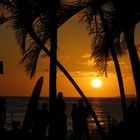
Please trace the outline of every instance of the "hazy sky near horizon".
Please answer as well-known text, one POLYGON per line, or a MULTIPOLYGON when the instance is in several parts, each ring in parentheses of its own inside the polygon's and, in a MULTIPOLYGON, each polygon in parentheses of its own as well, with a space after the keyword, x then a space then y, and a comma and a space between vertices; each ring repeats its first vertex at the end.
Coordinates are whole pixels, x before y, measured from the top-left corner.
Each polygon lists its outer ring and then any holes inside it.
MULTIPOLYGON (((90 58, 90 49, 91 38, 86 30, 86 26, 84 24, 78 23, 79 20, 76 16, 67 21, 64 25, 58 29, 58 59, 61 63, 71 75, 78 84, 86 96, 95 97, 106 97, 119 96, 119 91, 117 79, 114 67, 113 61, 108 62, 108 77, 102 76, 104 77, 98 77, 103 81, 102 87, 96 89, 91 86, 91 80, 95 78, 97 74, 93 68, 93 64, 90 58)), ((4 63, 4 75, 0 75, 0 96, 30 96, 32 92, 34 86, 37 80, 40 76, 44 76, 44 81, 42 90, 41 95, 44 96, 48 96, 49 88, 49 57, 45 56, 45 54, 42 54, 38 61, 36 74, 34 78, 30 79, 29 75, 26 74, 23 69, 23 66, 19 64, 21 56, 19 49, 19 45, 17 44, 14 32, 11 28, 9 28, 7 24, 0 25, 0 61, 2 60, 4 63)), ((122 55, 119 59, 123 76, 125 91, 127 95, 135 95, 135 90, 129 59, 127 50, 124 55, 122 55)), ((70 97, 79 96, 79 95, 72 85, 58 68, 57 75, 57 91, 61 91, 64 92, 64 96, 70 97)), ((140 44, 139 35, 140 28, 138 25, 136 28, 135 38, 136 44, 140 44)))

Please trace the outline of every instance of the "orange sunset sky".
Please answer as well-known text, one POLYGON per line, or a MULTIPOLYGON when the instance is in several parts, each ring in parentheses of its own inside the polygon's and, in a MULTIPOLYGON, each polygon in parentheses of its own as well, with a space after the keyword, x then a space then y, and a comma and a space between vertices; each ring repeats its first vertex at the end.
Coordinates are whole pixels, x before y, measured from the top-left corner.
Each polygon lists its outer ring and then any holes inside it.
MULTIPOLYGON (((85 95, 89 97, 106 97, 119 96, 119 91, 118 84, 114 67, 113 61, 108 62, 108 77, 99 77, 102 81, 102 86, 99 88, 95 88, 91 86, 91 80, 95 78, 97 74, 93 68, 93 64, 90 58, 89 59, 90 53, 90 44, 91 38, 86 30, 86 26, 83 24, 77 22, 79 21, 78 17, 73 17, 62 26, 58 31, 58 59, 63 65, 75 80, 81 88, 85 95)), ((23 66, 19 64, 21 57, 18 44, 17 45, 14 31, 6 24, 0 25, 0 58, 4 63, 4 75, 0 75, 0 96, 30 96, 32 92, 34 86, 37 80, 40 76, 44 76, 44 81, 41 96, 48 96, 49 78, 49 58, 42 54, 38 61, 36 75, 32 80, 24 71, 23 66)), ((123 76, 124 83, 125 89, 125 93, 128 95, 135 95, 135 89, 132 76, 129 58, 127 50, 119 59, 123 76)), ((79 95, 72 85, 58 68, 57 75, 57 91, 62 91, 65 97, 74 97, 79 95)), ((136 44, 140 44, 139 35, 140 28, 138 25, 136 28, 135 38, 136 44)))

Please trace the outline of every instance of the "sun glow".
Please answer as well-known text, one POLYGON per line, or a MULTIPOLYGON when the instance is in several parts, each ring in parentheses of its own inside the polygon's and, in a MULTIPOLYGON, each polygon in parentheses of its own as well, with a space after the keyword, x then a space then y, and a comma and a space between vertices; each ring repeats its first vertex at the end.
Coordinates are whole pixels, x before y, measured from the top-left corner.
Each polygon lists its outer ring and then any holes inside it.
POLYGON ((94 79, 91 81, 91 85, 95 88, 100 88, 102 85, 102 81, 99 79, 94 79))

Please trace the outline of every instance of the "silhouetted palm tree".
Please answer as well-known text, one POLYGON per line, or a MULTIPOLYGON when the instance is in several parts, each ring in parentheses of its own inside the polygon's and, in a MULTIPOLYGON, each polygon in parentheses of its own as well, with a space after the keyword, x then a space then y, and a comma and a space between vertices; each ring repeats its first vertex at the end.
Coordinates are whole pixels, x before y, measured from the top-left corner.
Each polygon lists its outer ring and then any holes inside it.
POLYGON ((140 64, 138 55, 134 39, 134 33, 136 24, 140 21, 140 15, 139 2, 138 0, 130 1, 129 2, 125 0, 121 1, 122 0, 116 1, 118 0, 114 0, 113 3, 115 11, 116 15, 115 13, 116 18, 118 21, 116 25, 117 26, 119 27, 120 33, 120 37, 123 33, 125 40, 124 44, 125 43, 128 49, 132 70, 133 75, 134 79, 134 81, 136 89, 137 103, 138 107, 140 107, 140 77, 139 73, 140 69, 140 64))
MULTIPOLYGON (((25 4, 24 1, 17 0, 12 2, 9 9, 12 15, 12 20, 13 24, 12 24, 16 31, 18 40, 21 46, 24 56, 22 60, 25 65, 26 63, 25 71, 31 73, 31 75, 32 77, 35 71, 38 57, 40 53, 41 49, 47 53, 47 55, 51 56, 54 60, 57 65, 68 78, 82 97, 89 108, 98 128, 98 131, 99 129, 101 135, 104 136, 102 128, 98 120, 94 111, 90 105, 86 97, 79 87, 69 74, 64 68, 53 56, 44 45, 44 44, 48 39, 50 36, 50 34, 46 29, 51 26, 47 26, 43 27, 43 31, 45 29, 45 32, 42 32, 42 27, 41 29, 40 25, 43 26, 46 24, 42 24, 43 22, 48 24, 49 25, 51 23, 45 18, 47 17, 44 13, 39 14, 39 9, 38 9, 37 13, 33 10, 37 10, 36 9, 32 9, 31 4, 28 2, 26 0, 25 4), (31 37, 28 44, 24 43, 26 42, 27 32, 31 37), (25 49, 26 44, 31 46, 27 49, 25 49), (40 16, 39 18, 38 13, 40 16), (28 17, 32 16, 31 17, 31 18, 28 17), (34 15, 29 15, 32 14, 34 15), (48 33, 47 35, 45 34, 48 33), (33 26, 34 24, 34 28, 33 26)), ((59 26, 66 20, 79 10, 76 6, 75 6, 70 14, 66 14, 66 16, 58 15, 58 17, 62 17, 66 19, 64 20, 65 19, 59 21, 58 26, 59 26)), ((40 4, 36 4, 37 7, 40 4)), ((36 8, 35 5, 34 8, 36 8)))
POLYGON ((50 61, 50 73, 49 84, 50 84, 49 88, 50 110, 52 110, 53 105, 51 105, 55 102, 56 98, 56 76, 57 78, 56 72, 57 74, 56 61, 54 60, 57 60, 57 18, 56 14, 58 10, 60 7, 60 0, 54 1, 56 0, 48 0, 49 9, 46 10, 48 10, 48 14, 50 14, 50 37, 51 35, 50 42, 50 54, 51 52, 50 61))
MULTIPOLYGON (((134 33, 135 25, 139 22, 140 18, 140 11, 138 7, 138 0, 127 2, 129 1, 122 0, 124 1, 118 0, 113 0, 109 2, 112 3, 112 8, 109 13, 110 14, 106 13, 106 17, 110 17, 111 12, 112 14, 112 20, 111 18, 108 22, 108 26, 113 19, 116 22, 113 22, 113 28, 114 28, 112 33, 113 37, 117 32, 117 36, 115 37, 118 44, 118 45, 121 44, 120 41, 121 36, 123 36, 124 40, 124 44, 125 42, 127 44, 130 57, 131 64, 132 66, 132 70, 134 78, 136 89, 138 106, 140 102, 140 75, 138 74, 140 70, 140 65, 138 56, 136 48, 134 41, 134 33), (114 13, 116 14, 113 14, 114 13)), ((104 49, 99 49, 100 47, 99 48, 95 48, 94 52, 95 51, 100 51, 100 52, 102 56, 102 52, 106 53, 106 55, 107 57, 102 57, 103 63, 98 63, 99 69, 103 70, 103 72, 106 71, 106 61, 108 56, 108 51, 110 50, 104 47, 104 49)), ((102 42, 98 44, 99 38, 98 34, 96 34, 96 38, 94 42, 95 45, 96 43, 101 46, 102 42)), ((90 29, 94 29, 96 22, 90 28, 90 29)), ((98 57, 96 58, 97 62, 101 60, 101 58, 98 59, 98 57)), ((91 19, 87 22, 92 23, 91 20, 93 19, 91 19)), ((98 24, 97 33, 99 29, 100 29, 98 24)), ((96 57, 96 53, 92 53, 94 54, 94 57, 96 57)), ((92 18, 90 14, 88 18, 92 18)), ((93 9, 95 9, 94 7, 93 9)), ((96 21, 98 21, 97 19, 96 21)), ((90 23, 89 25, 91 25, 90 23)), ((101 37, 103 37, 102 35, 101 37)), ((91 6, 92 8, 92 5, 91 6)), ((97 18, 98 20, 98 17, 97 18)))
POLYGON ((134 28, 136 24, 139 20, 140 11, 138 7, 139 4, 138 3, 139 1, 138 0, 130 1, 129 2, 125 0, 121 1, 122 0, 115 0, 113 1, 117 16, 115 17, 117 18, 121 21, 118 22, 121 24, 121 29, 125 36, 127 45, 128 46, 128 50, 130 58, 130 60, 132 68, 133 75, 136 89, 137 101, 139 108, 140 106, 140 74, 139 75, 140 68, 140 64, 139 59, 136 48, 134 40, 134 28))
POLYGON ((111 19, 116 19, 115 26, 113 27, 117 28, 114 30, 114 33, 118 32, 118 41, 120 40, 119 37, 120 38, 119 36, 124 36, 124 43, 128 46, 128 50, 130 58, 134 80, 136 89, 137 101, 139 107, 140 105, 140 75, 138 74, 140 70, 140 66, 139 59, 136 48, 134 40, 134 33, 135 25, 139 22, 140 18, 140 11, 138 5, 139 0, 132 1, 134 2, 130 1, 129 2, 125 0, 121 1, 122 0, 113 0, 112 3, 112 12, 116 12, 115 13, 113 16, 115 17, 111 19))
POLYGON ((121 72, 119 64, 116 53, 115 50, 116 52, 115 48, 117 47, 121 47, 119 46, 118 46, 120 41, 119 42, 119 37, 117 33, 116 35, 111 33, 113 32, 112 29, 114 30, 114 28, 110 26, 114 26, 110 23, 110 25, 106 23, 108 23, 108 19, 106 19, 105 16, 106 13, 107 17, 108 18, 109 18, 109 21, 111 17, 112 19, 112 15, 110 15, 110 18, 109 15, 110 14, 105 12, 105 15, 104 13, 102 9, 100 7, 99 12, 102 23, 103 28, 105 33, 104 37, 108 39, 107 40, 105 44, 109 46, 111 54, 112 55, 115 66, 116 71, 119 85, 120 93, 121 101, 122 105, 123 119, 125 121, 126 121, 126 117, 127 107, 125 95, 123 81, 121 72))
POLYGON ((105 35, 107 39, 106 46, 107 44, 110 49, 111 54, 114 62, 117 75, 118 82, 119 84, 120 94, 122 106, 123 118, 124 121, 126 121, 127 107, 125 95, 123 81, 121 72, 119 64, 116 53, 116 47, 119 47, 120 48, 119 44, 120 40, 119 42, 119 37, 116 33, 116 36, 111 33, 115 31, 111 31, 114 30, 112 23, 113 25, 114 23, 115 22, 107 24, 108 22, 110 19, 111 18, 112 18, 112 15, 110 15, 110 18, 109 15, 109 13, 106 13, 107 17, 107 18, 106 20, 105 15, 102 9, 100 7, 99 12, 102 23, 105 34, 105 35), (109 18, 109 20, 108 19, 109 18))
MULTIPOLYGON (((120 43, 119 38, 120 40, 120 33, 118 29, 118 32, 116 26, 115 28, 116 18, 115 20, 114 15, 115 13, 111 10, 112 11, 103 10, 103 9, 100 4, 94 8, 92 5, 88 7, 87 12, 86 10, 86 15, 84 15, 85 19, 84 21, 87 23, 90 34, 94 35, 93 36, 92 49, 92 56, 94 59, 96 63, 95 66, 98 68, 99 72, 103 74, 104 72, 106 75, 107 63, 108 62, 110 55, 108 54, 111 54, 112 55, 115 66, 116 71, 119 85, 121 101, 122 105, 123 119, 126 120, 126 110, 127 106, 126 105, 126 101, 123 83, 122 76, 118 60, 116 54, 116 49, 120 49, 120 43)), ((111 5, 108 5, 109 9, 111 9, 111 5)))

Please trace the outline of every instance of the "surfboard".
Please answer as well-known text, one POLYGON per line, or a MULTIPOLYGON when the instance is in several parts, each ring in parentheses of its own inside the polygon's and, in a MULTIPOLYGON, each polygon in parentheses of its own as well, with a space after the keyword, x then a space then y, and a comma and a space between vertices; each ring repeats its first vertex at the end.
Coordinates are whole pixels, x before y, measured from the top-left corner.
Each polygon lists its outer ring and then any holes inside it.
POLYGON ((0 61, 0 74, 3 74, 3 61, 0 61))
POLYGON ((29 133, 32 123, 32 118, 37 108, 38 104, 39 98, 41 91, 43 83, 43 77, 44 76, 40 77, 35 86, 32 93, 31 97, 30 97, 29 101, 25 115, 23 123, 23 132, 25 133, 29 133))

